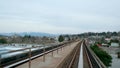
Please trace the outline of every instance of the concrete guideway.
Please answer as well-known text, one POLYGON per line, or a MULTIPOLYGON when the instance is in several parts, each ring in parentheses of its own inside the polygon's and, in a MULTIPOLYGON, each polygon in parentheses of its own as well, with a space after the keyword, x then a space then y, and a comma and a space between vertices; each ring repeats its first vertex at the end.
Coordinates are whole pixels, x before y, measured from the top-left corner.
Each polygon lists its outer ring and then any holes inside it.
POLYGON ((76 45, 74 48, 73 50, 72 48, 72 50, 64 59, 56 68, 78 68, 78 63, 79 59, 78 61, 79 57, 80 51, 81 42, 80 42, 77 44, 76 45))
MULTIPOLYGON (((44 55, 40 56, 36 57, 38 58, 33 59, 29 59, 28 58, 29 62, 25 62, 19 65, 13 67, 16 68, 107 68, 102 66, 104 65, 101 66, 101 61, 100 63, 98 59, 96 59, 97 55, 96 57, 93 52, 91 50, 87 45, 85 41, 86 40, 81 40, 83 41, 75 41, 70 43, 64 44, 63 44, 62 48, 60 47, 47 53, 44 52, 44 55)), ((7 67, 5 68, 9 68, 11 67, 7 67)))
POLYGON ((79 59, 78 68, 83 68, 83 43, 81 43, 81 46, 79 59))
MULTIPOLYGON (((70 46, 66 46, 62 48, 62 51, 60 48, 58 54, 56 50, 55 52, 54 50, 53 55, 52 57, 52 52, 45 55, 45 61, 43 61, 43 56, 39 57, 35 59, 31 60, 31 68, 57 68, 57 67, 64 59, 77 45, 79 42, 73 42, 75 43, 68 44, 66 44, 70 46)), ((16 67, 17 68, 28 68, 29 66, 29 62, 27 62, 23 64, 16 67)))
POLYGON ((83 57, 84 55, 83 60, 83 68, 107 68, 96 55, 90 48, 90 46, 88 46, 88 43, 87 45, 85 40, 83 43, 83 57))

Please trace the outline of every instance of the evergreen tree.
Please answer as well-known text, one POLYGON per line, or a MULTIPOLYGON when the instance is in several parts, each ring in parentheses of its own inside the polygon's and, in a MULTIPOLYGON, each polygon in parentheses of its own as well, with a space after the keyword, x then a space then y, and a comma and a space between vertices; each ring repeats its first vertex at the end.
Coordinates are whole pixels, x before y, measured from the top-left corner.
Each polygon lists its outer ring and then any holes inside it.
POLYGON ((59 43, 60 42, 64 41, 64 38, 61 34, 58 39, 59 43))

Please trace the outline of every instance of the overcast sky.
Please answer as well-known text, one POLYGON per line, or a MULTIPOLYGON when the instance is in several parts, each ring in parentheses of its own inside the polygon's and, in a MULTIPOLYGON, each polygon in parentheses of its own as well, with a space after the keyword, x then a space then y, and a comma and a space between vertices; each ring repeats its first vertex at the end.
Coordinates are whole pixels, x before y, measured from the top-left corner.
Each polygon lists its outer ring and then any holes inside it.
POLYGON ((52 34, 61 33, 59 34, 64 33, 62 34, 70 33, 74 34, 75 33, 92 32, 96 32, 111 31, 120 31, 120 0, 0 0, 0 33, 5 32, 37 32, 54 33, 52 34))

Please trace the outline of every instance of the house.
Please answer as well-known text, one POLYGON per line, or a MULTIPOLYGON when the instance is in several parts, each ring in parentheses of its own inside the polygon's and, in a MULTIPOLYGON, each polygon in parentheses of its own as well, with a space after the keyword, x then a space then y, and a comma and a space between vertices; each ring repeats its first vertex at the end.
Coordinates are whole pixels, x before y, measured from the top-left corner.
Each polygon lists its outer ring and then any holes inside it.
POLYGON ((109 38, 105 38, 105 41, 109 43, 111 39, 109 38))
POLYGON ((102 46, 105 47, 109 47, 109 45, 107 44, 102 43, 102 46))
POLYGON ((97 46, 103 46, 101 44, 97 44, 97 46))
POLYGON ((119 47, 119 43, 111 43, 111 46, 114 47, 119 47))

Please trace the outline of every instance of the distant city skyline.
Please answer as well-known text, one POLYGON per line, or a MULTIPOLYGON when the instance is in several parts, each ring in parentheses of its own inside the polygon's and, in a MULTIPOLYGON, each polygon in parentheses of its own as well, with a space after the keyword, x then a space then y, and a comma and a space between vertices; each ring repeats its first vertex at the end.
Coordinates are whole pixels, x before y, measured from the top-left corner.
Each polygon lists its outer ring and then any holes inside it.
POLYGON ((99 32, 116 31, 120 31, 120 1, 118 0, 0 0, 0 33, 23 32, 41 32, 55 34, 75 34, 87 32, 99 32))

